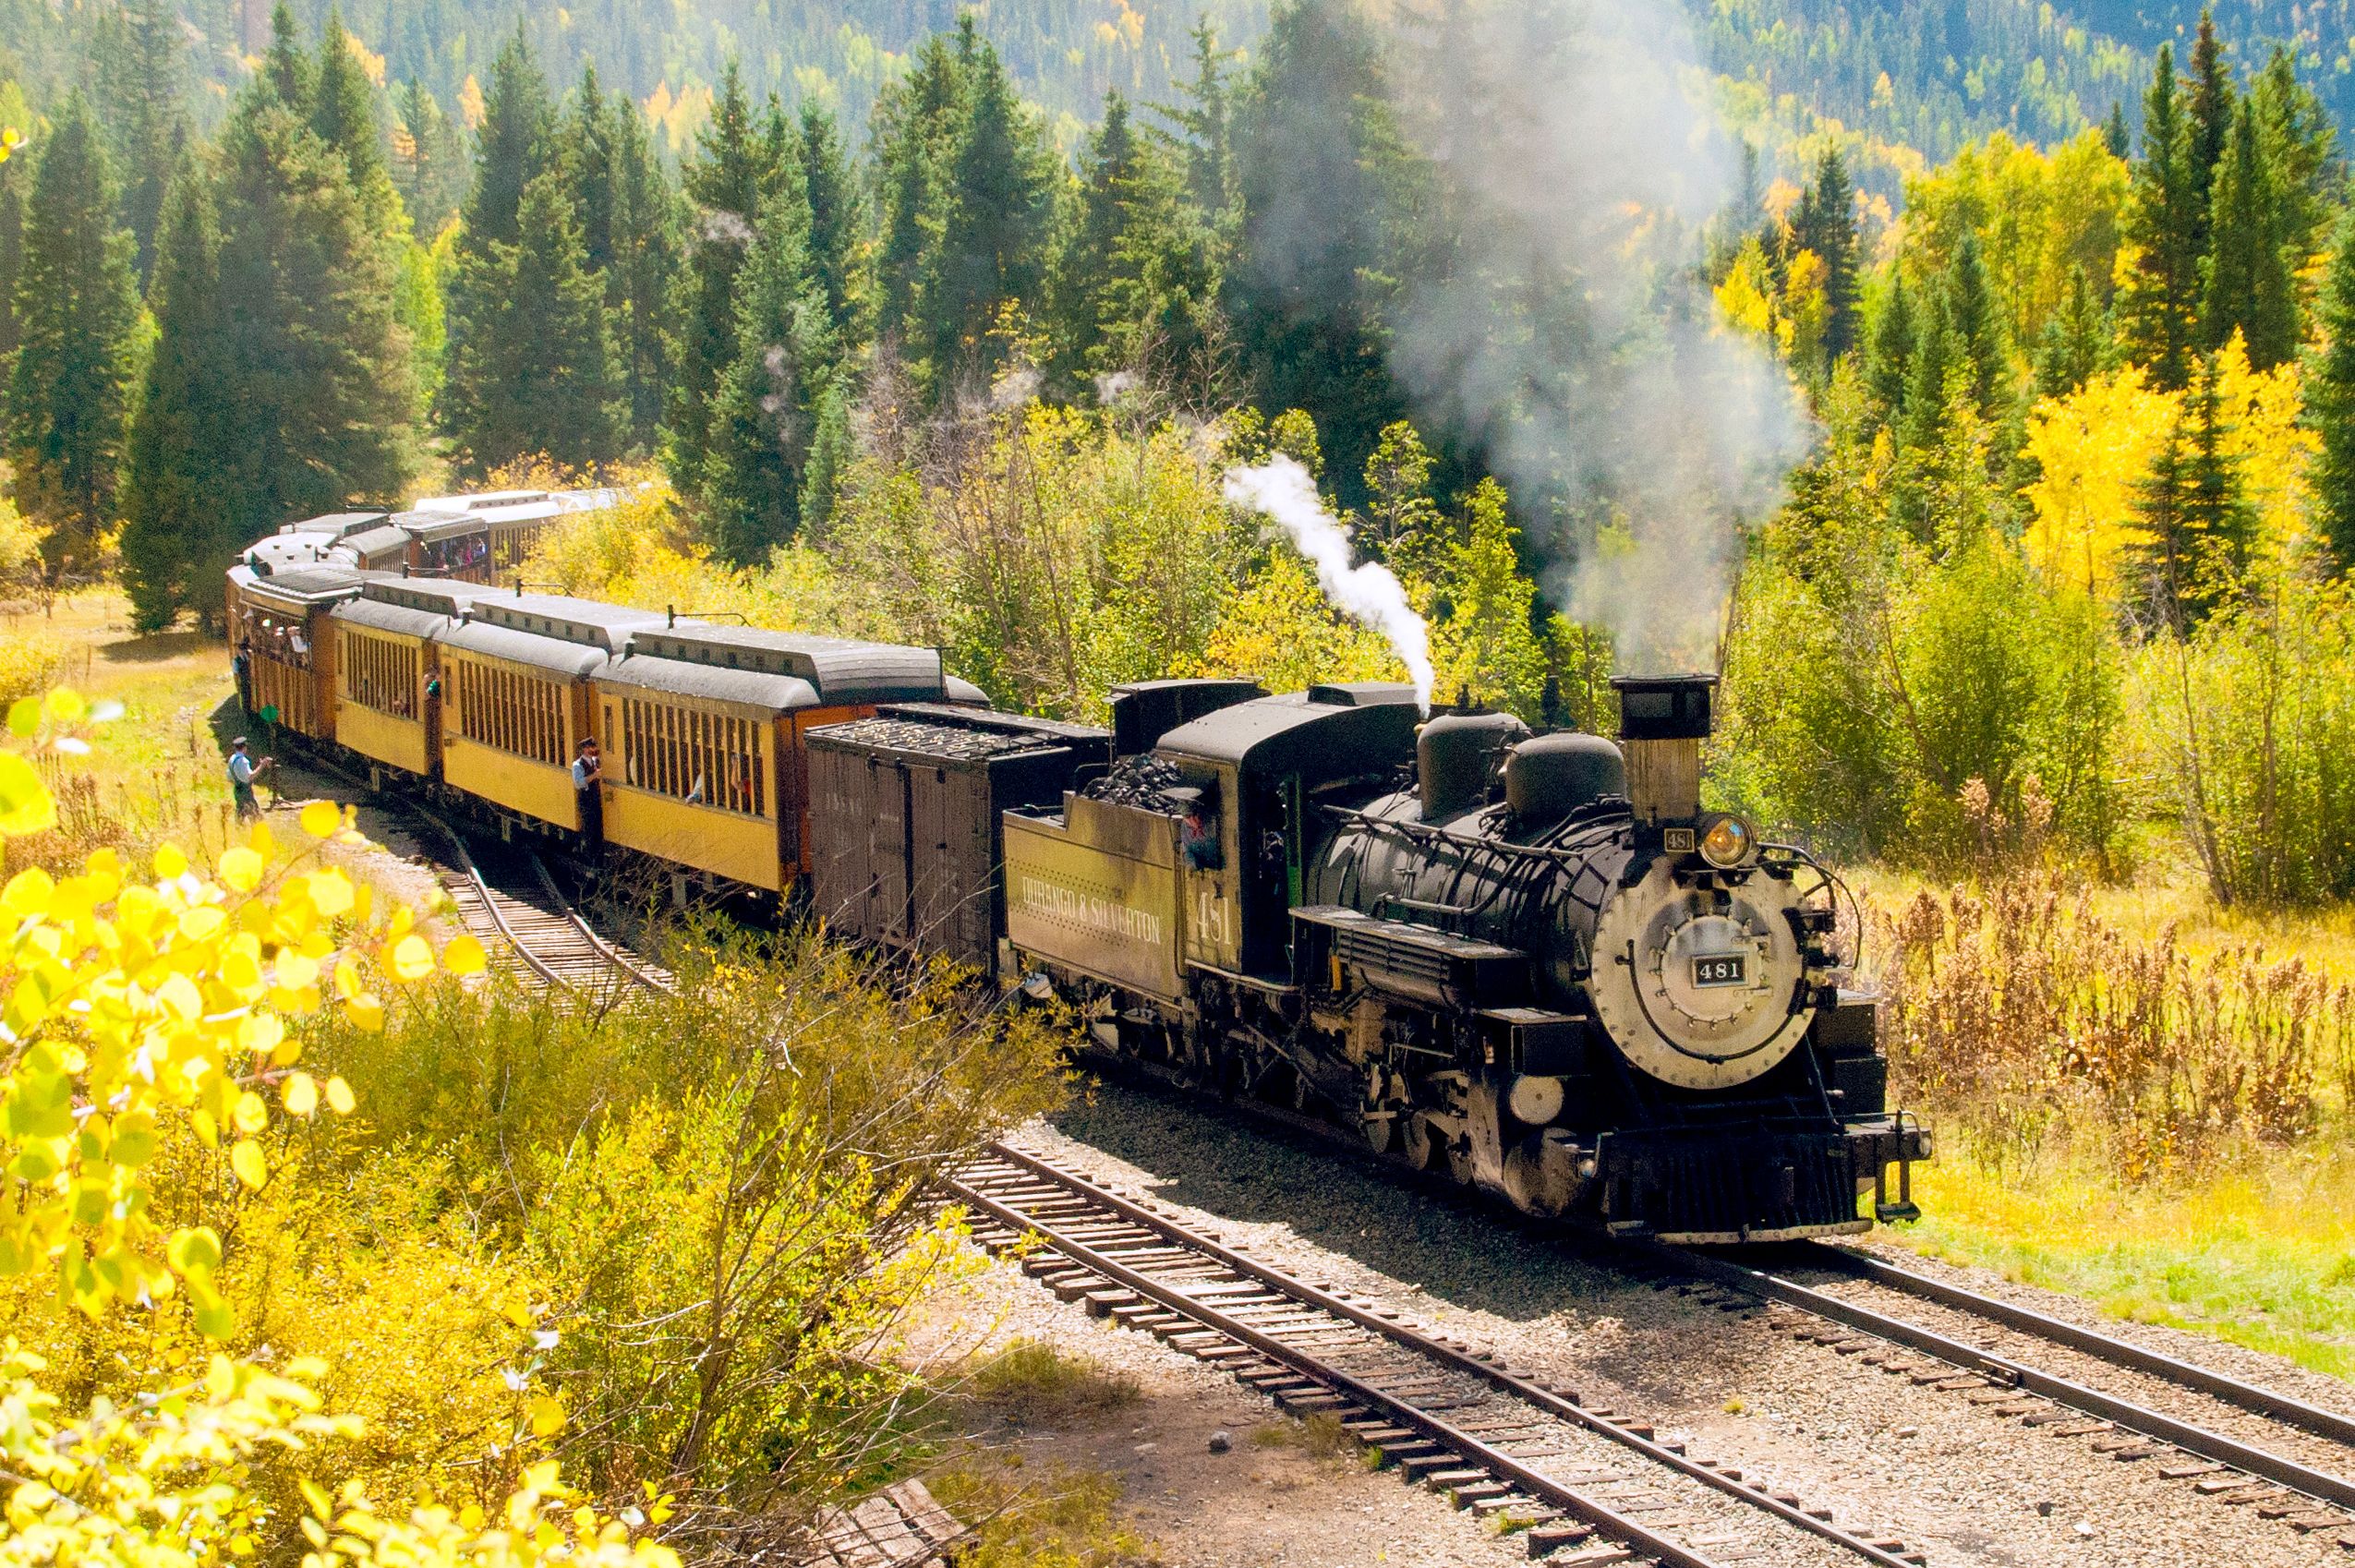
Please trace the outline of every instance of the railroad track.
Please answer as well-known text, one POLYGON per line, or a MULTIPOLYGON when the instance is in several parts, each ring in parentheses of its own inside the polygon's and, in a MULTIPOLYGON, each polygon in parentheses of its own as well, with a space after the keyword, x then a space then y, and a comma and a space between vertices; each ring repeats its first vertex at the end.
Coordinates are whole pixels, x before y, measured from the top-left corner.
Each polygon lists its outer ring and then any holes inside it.
MULTIPOLYGON (((1586 1260, 1681 1291, 1705 1307, 1759 1313, 1778 1331, 1882 1370, 1925 1397, 1968 1399, 2035 1430, 2071 1439, 2123 1465, 2140 1464, 2224 1505, 2241 1508, 2355 1551, 2355 1418, 2047 1314, 1892 1265, 1849 1248, 1806 1243, 1776 1251, 1781 1272, 1751 1260, 1685 1249, 1573 1238, 1569 1242, 1586 1260), (1805 1284, 1793 1273, 1830 1275, 1829 1283, 1805 1284)), ((1221 1106, 1326 1146, 1394 1180, 1402 1177, 1447 1203, 1477 1204, 1460 1188, 1428 1177, 1303 1115, 1238 1100, 1221 1106)), ((1202 1092, 1126 1063, 1105 1063, 1151 1089, 1199 1102, 1202 1092)))
POLYGON ((2150 1463, 2163 1478, 2194 1486, 2203 1494, 2355 1550, 2355 1418, 2026 1307, 1973 1291, 1841 1248, 1793 1248, 1802 1269, 1833 1275, 1831 1285, 1807 1284, 1745 1260, 1664 1248, 1649 1260, 1662 1274, 1768 1307, 1769 1326, 1921 1387, 1969 1400, 2029 1427, 2076 1439, 2119 1463, 2150 1463))
MULTIPOLYGON (((1371 1451, 1467 1508, 1524 1525, 1533 1555, 1576 1549, 1566 1562, 1602 1563, 1645 1558, 1677 1568, 1714 1568, 1705 1552, 1733 1503, 1885 1568, 1926 1561, 1893 1534, 1850 1526, 1733 1465, 1691 1455, 1643 1420, 1584 1404, 1577 1395, 1359 1299, 1293 1277, 1188 1227, 1165 1211, 1111 1191, 1006 1143, 996 1143, 950 1187, 979 1218, 977 1239, 1001 1251, 1033 1236, 1054 1254, 1027 1257, 1024 1266, 1061 1295, 1224 1367, 1297 1414, 1333 1413, 1371 1451), (1693 1521, 1672 1532, 1662 1514, 1693 1521)), ((2031 1428, 2082 1441, 2119 1463, 2150 1462, 2162 1477, 2355 1550, 2355 1418, 2102 1333, 1840 1248, 1789 1248, 1787 1272, 1673 1248, 1605 1255, 1722 1309, 1766 1309, 1768 1325, 1938 1395, 1964 1398, 2031 1428), (2128 1375, 2146 1393, 2138 1400, 2083 1380, 2088 1367, 2128 1375), (2024 1358, 2020 1341, 2054 1350, 2078 1377, 2024 1358), (1870 1297, 1895 1294, 1932 1309, 1904 1317, 1870 1297), (1833 1288, 1789 1277, 1807 1271, 1833 1275, 1833 1288)), ((454 851, 450 890, 467 923, 547 983, 590 995, 622 984, 668 989, 670 977, 600 936, 564 899, 543 862, 527 856, 527 894, 485 874, 456 832, 429 817, 454 851)))
POLYGON ((417 812, 452 850, 441 879, 466 926, 495 953, 504 953, 528 973, 549 986, 588 995, 609 995, 617 987, 670 990, 670 974, 608 941, 572 906, 540 857, 527 850, 517 851, 524 863, 516 873, 488 874, 471 851, 463 835, 435 816, 417 812))
POLYGON ((1754 1546, 1762 1516, 1809 1538, 1826 1561, 1853 1557, 1890 1568, 1926 1562, 1898 1537, 1851 1524, 1733 1465, 1694 1455, 1645 1422, 1584 1403, 1576 1393, 1408 1321, 1377 1304, 1295 1277, 1188 1225, 1162 1208, 1121 1195, 1016 1147, 996 1143, 948 1185, 976 1216, 976 1239, 999 1251, 1044 1242, 1022 1264, 1058 1295, 1226 1370, 1298 1416, 1332 1415, 1373 1454, 1466 1509, 1525 1530, 1531 1556, 1572 1552, 1557 1561, 1584 1564, 1646 1559, 1675 1568, 1704 1568, 1711 1547, 1754 1546))

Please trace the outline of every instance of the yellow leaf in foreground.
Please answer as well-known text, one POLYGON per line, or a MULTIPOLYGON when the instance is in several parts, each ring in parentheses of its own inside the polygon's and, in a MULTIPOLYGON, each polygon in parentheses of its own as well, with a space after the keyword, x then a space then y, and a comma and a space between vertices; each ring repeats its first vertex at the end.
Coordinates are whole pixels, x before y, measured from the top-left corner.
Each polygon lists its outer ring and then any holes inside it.
POLYGON ((266 1162, 258 1145, 248 1139, 238 1140, 233 1148, 231 1157, 232 1167, 240 1181, 249 1188, 259 1189, 266 1183, 268 1176, 266 1162))
POLYGON ((308 1117, 316 1109, 319 1095, 316 1081, 308 1073, 297 1072, 291 1075, 284 1084, 283 1097, 285 1108, 293 1116, 308 1117))
POLYGON ((465 976, 481 973, 487 966, 487 957, 481 943, 470 935, 462 934, 450 941, 443 949, 442 961, 448 971, 454 975, 465 976))
POLYGON ((260 881, 264 869, 264 863, 260 853, 248 847, 237 847, 225 851, 220 859, 219 869, 223 883, 233 890, 241 893, 251 891, 260 881))
POLYGON ((298 819, 303 831, 312 838, 324 838, 332 836, 341 825, 341 813, 334 802, 325 800, 313 802, 304 807, 298 819))
POLYGON ((552 1435, 562 1428, 565 1417, 562 1405, 557 1398, 545 1394, 534 1397, 529 1404, 530 1425, 534 1435, 544 1438, 552 1435))
POLYGON ((425 979, 432 973, 433 960, 430 948, 421 936, 413 934, 403 937, 394 947, 390 957, 390 966, 394 976, 404 982, 412 983, 425 979))
POLYGON ((331 1109, 339 1116, 351 1114, 356 1105, 356 1098, 348 1083, 338 1075, 330 1079, 326 1086, 326 1097, 331 1109))

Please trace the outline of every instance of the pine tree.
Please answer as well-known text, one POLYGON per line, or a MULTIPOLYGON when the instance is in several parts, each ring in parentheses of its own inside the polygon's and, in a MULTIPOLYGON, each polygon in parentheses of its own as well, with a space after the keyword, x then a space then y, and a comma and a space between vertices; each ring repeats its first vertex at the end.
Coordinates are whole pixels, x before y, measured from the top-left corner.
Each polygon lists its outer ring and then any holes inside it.
POLYGON ((310 123, 313 133, 344 157, 355 189, 364 191, 384 166, 371 87, 354 58, 339 8, 332 7, 320 35, 318 58, 312 79, 310 123))
POLYGON ((919 293, 945 218, 948 165, 964 116, 968 68, 980 45, 971 15, 960 16, 955 48, 945 36, 935 35, 919 49, 914 69, 879 94, 871 124, 880 195, 880 237, 877 259, 878 332, 908 341, 918 333, 919 293))
POLYGON ((2192 380, 2154 467, 2136 488, 2133 505, 2136 536, 2130 549, 2141 570, 2154 621, 2180 634, 2207 616, 2234 592, 2246 569, 2254 530, 2253 514, 2243 495, 2239 458, 2228 449, 2231 427, 2224 416, 2214 358, 2204 357, 2193 362, 2192 380))
POLYGON ((680 247, 676 196, 650 144, 644 118, 625 94, 608 99, 609 138, 614 165, 613 255, 607 280, 607 301, 612 319, 631 449, 650 452, 657 442, 671 369, 672 302, 679 271, 680 247))
POLYGON ((2035 391, 2037 397, 2064 397, 2082 388, 2104 366, 2107 358, 2109 330, 2107 315, 2098 303, 2082 267, 2072 267, 2068 289, 2059 310, 2047 323, 2039 343, 2035 365, 2035 391))
POLYGON ((1901 426, 1905 410, 1912 361, 1917 332, 1914 307, 1901 268, 1891 268, 1889 286, 1875 319, 1866 368, 1866 382, 1878 421, 1893 426, 1901 426))
POLYGON ((421 235, 438 235, 464 198, 467 176, 463 143, 457 129, 420 78, 412 77, 404 83, 394 100, 395 123, 392 134, 392 173, 395 187, 421 235))
MULTIPOLYGON (((9 356, 15 353, 21 337, 15 307, 16 285, 22 268, 24 231, 24 198, 22 188, 30 163, 26 158, 14 157, 0 164, 0 370, 5 370, 9 356)), ((0 373, 0 421, 4 421, 6 397, 6 376, 0 373)))
POLYGON ((934 391, 945 393, 956 377, 969 369, 994 375, 990 336, 1008 306, 1041 311, 1047 259, 1052 252, 1058 164, 1034 115, 1020 103, 994 47, 984 42, 969 68, 969 110, 948 170, 946 221, 924 279, 924 339, 934 391))
POLYGON ((2121 283, 2118 304, 2121 334, 2130 359, 2145 367, 2159 390, 2175 390, 2184 386, 2198 330, 2195 314, 2207 192, 2196 176, 2169 45, 2161 44, 2145 105, 2142 160, 2133 166, 2124 229, 2132 252, 2131 268, 2121 283))
POLYGON ((2224 346, 2237 331, 2243 334, 2251 366, 2264 371, 2295 356, 2301 334, 2296 294, 2284 256, 2282 211, 2271 171, 2264 158, 2254 109, 2245 99, 2236 109, 2226 155, 2216 173, 2212 207, 2210 253, 2204 263, 2201 326, 2204 348, 2211 354, 2224 346))
POLYGON ((10 366, 5 443, 21 511, 54 531, 44 547, 54 570, 68 557, 88 563, 99 535, 112 522, 139 312, 133 237, 117 224, 116 198, 105 155, 82 97, 69 97, 38 154, 24 215, 23 252, 13 296, 19 342, 10 366))
POLYGON ((223 501, 234 487, 234 461, 244 437, 234 385, 222 373, 232 358, 233 338, 221 294, 219 235, 207 181, 191 166, 175 182, 167 203, 150 298, 157 333, 127 441, 125 469, 126 515, 120 549, 135 623, 142 632, 165 628, 189 607, 212 621, 220 566, 247 542, 223 501))
POLYGON ((858 184, 834 117, 815 101, 805 101, 801 110, 797 153, 809 218, 808 263, 812 278, 823 295, 838 354, 852 355, 864 339, 864 294, 861 253, 864 213, 858 184))
POLYGON ((518 238, 518 214, 525 188, 550 165, 554 114, 545 80, 519 25, 495 57, 476 140, 477 150, 472 183, 463 209, 462 253, 486 257, 492 242, 513 244, 518 238))
POLYGON ((91 49, 109 137, 111 163, 121 175, 121 217, 137 242, 139 275, 145 279, 151 271, 163 202, 187 133, 185 100, 187 78, 177 7, 164 0, 127 0, 118 13, 101 15, 91 49))
POLYGON ((1854 192, 1839 149, 1833 146, 1818 161, 1815 182, 1802 196, 1794 214, 1792 237, 1798 246, 1815 253, 1826 268, 1824 289, 1826 315, 1822 344, 1827 365, 1845 356, 1856 344, 1859 289, 1858 271, 1859 243, 1854 215, 1854 192))
POLYGON ((1114 91, 1084 159, 1077 217, 1058 255, 1050 290, 1057 369, 1070 379, 1143 364, 1185 365, 1199 361, 1217 294, 1217 269, 1212 238, 1185 193, 1180 175, 1161 148, 1132 127, 1125 101, 1114 91))
POLYGON ((1188 193, 1202 222, 1215 231, 1224 226, 1234 208, 1237 197, 1232 135, 1231 68, 1236 54, 1221 47, 1214 26, 1205 11, 1190 33, 1194 48, 1194 75, 1185 89, 1187 103, 1171 116, 1184 132, 1185 177, 1188 193))
POLYGON ((2208 252, 2210 200, 2217 171, 2224 160, 2235 113, 2236 97, 2226 49, 2215 29, 2212 13, 2204 7, 2197 30, 2187 78, 2185 112, 2189 177, 2197 209, 2191 240, 2194 255, 2204 257, 2208 252))
POLYGON ((2132 145, 2128 125, 2122 103, 2114 101, 2108 116, 2103 126, 2104 144, 2112 156, 2122 161, 2131 156, 2132 145))
POLYGON ((250 90, 269 95, 301 117, 309 115, 313 91, 312 63, 301 49, 295 18, 286 0, 277 0, 271 16, 272 41, 250 90))
POLYGON ((556 163, 562 168, 580 232, 584 267, 602 274, 611 267, 615 253, 614 235, 618 178, 613 138, 616 127, 593 62, 586 64, 557 131, 556 163))
POLYGON ((518 210, 518 240, 491 242, 487 255, 462 255, 458 291, 476 304, 469 332, 451 345, 443 415, 464 470, 476 475, 519 457, 539 455, 574 466, 611 462, 621 451, 622 416, 606 316, 604 280, 582 266, 583 243, 563 173, 550 166, 526 185, 518 210))
MULTIPOLYGON (((1949 376, 1965 357, 1950 322, 1948 291, 1940 289, 1926 301, 1917 317, 1904 392, 1902 418, 1897 425, 1900 446, 1919 451, 1933 450, 1941 439, 1940 419, 1946 408, 1949 376)), ((1966 386, 1971 382, 1968 363, 1960 366, 1966 386)))
POLYGON ((2249 95, 2257 117, 2264 164, 2272 174, 2280 208, 2285 260, 2294 280, 2302 273, 2325 245, 2334 182, 2336 133, 2329 115, 2313 90, 2299 80, 2289 51, 2276 46, 2249 95))
POLYGON ((2320 304, 2325 344, 2305 383, 2305 418, 2319 439, 2320 451, 2313 469, 2313 488, 2324 537, 2340 570, 2355 569, 2355 213, 2343 222, 2320 304))
POLYGON ((248 539, 291 518, 333 511, 356 501, 393 502, 414 471, 417 396, 411 346, 396 318, 394 261, 352 187, 344 157, 320 140, 302 117, 266 96, 243 105, 223 138, 218 200, 222 305, 233 327, 232 352, 220 370, 238 405, 243 431, 222 504, 230 531, 248 539))
POLYGON ((759 161, 759 137, 736 63, 730 61, 709 120, 699 134, 696 158, 682 171, 682 184, 691 207, 689 236, 676 313, 676 340, 668 422, 672 471, 682 489, 692 490, 706 449, 711 403, 720 374, 735 354, 735 285, 754 239, 763 175, 759 161))
POLYGON ((713 404, 709 440, 697 488, 719 555, 736 565, 756 564, 798 531, 820 422, 838 397, 830 368, 834 359, 824 293, 814 282, 805 243, 806 221, 796 203, 780 198, 770 204, 740 283, 734 356, 722 371, 713 404))
POLYGON ((1286 0, 1274 10, 1252 80, 1236 118, 1237 175, 1242 218, 1228 296, 1242 358, 1265 408, 1303 410, 1323 434, 1335 471, 1352 483, 1385 426, 1405 416, 1404 399, 1386 368, 1379 281, 1406 271, 1393 244, 1400 140, 1390 112, 1379 43, 1364 17, 1343 0, 1286 0))
POLYGON ((1941 314, 1951 339, 1951 351, 1967 362, 1973 398, 1982 418, 1994 418, 2011 392, 2009 365, 1999 310, 1975 234, 1966 229, 1954 249, 1941 284, 1941 314))

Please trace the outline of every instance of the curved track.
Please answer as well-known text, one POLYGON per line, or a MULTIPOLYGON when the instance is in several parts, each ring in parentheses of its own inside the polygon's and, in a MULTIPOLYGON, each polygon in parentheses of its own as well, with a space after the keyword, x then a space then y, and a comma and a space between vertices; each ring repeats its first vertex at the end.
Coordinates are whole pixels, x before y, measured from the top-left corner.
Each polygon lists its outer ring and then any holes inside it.
MULTIPOLYGON (((1731 1508, 1767 1515, 1834 1552, 1894 1568, 1926 1559, 1885 1533, 1837 1524, 1828 1511, 1656 1438, 1650 1425, 1615 1415, 1367 1302, 1333 1293, 1250 1259, 1153 1205, 1123 1197, 1005 1143, 993 1144, 949 1186, 981 1219, 976 1236, 999 1249, 1043 1244, 1058 1257, 1029 1256, 1024 1265, 1065 1297, 1227 1369, 1299 1414, 1333 1413, 1372 1452, 1466 1507, 1527 1526, 1532 1554, 1576 1548, 1567 1562, 1598 1563, 1644 1558, 1677 1568, 1712 1568, 1705 1532, 1731 1508), (1661 1495, 1693 1527, 1673 1532, 1657 1516, 1661 1495), (1636 1487, 1650 1524, 1612 1504, 1636 1487)), ((1765 1304, 1772 1326, 1879 1369, 1922 1393, 1967 1397, 2031 1426, 2082 1438, 2120 1462, 2143 1461, 2218 1500, 2355 1546, 2355 1418, 2038 1311, 1842 1248, 1811 1245, 1781 1251, 1788 1271, 1676 1248, 1610 1249, 1601 1259, 1708 1295, 1732 1309, 1765 1304), (1986 1325, 2058 1351, 2074 1377, 1988 1346, 1986 1325), (2089 1369, 2125 1374, 2141 1398, 2085 1381, 2089 1369), (1869 1297, 1899 1294, 1933 1310, 1904 1317, 1869 1297), (1800 1283, 1789 1272, 1828 1273, 1830 1285, 1800 1283)), ((454 829, 428 817, 455 854, 451 887, 467 924, 547 983, 588 995, 623 984, 668 990, 670 978, 600 936, 572 906, 536 855, 522 878, 488 876, 454 829)))
POLYGON ((623 984, 663 991, 671 988, 669 975, 616 947, 596 932, 561 890, 542 859, 528 850, 512 850, 525 862, 520 875, 487 874, 458 830, 420 809, 415 814, 435 830, 453 853, 441 880, 467 927, 495 953, 504 953, 545 984, 577 993, 598 994, 623 984))
POLYGON ((1251 1259, 1152 1205, 1132 1200, 1023 1151, 996 1143, 948 1186, 981 1219, 976 1237, 1002 1251, 1042 1241, 1057 1257, 1029 1256, 1024 1265, 1067 1300, 1084 1299, 1090 1311, 1148 1331, 1268 1393, 1296 1415, 1332 1415, 1373 1453, 1464 1507, 1527 1529, 1532 1556, 1576 1547, 1576 1563, 1615 1562, 1639 1555, 1667 1565, 1707 1565, 1709 1547, 1760 1539, 1760 1514, 1806 1538, 1825 1561, 1842 1554, 1890 1568, 1924 1562, 1924 1556, 1886 1533, 1834 1522, 1831 1512, 1656 1437, 1653 1427, 1600 1407, 1363 1300, 1333 1292, 1251 1259))

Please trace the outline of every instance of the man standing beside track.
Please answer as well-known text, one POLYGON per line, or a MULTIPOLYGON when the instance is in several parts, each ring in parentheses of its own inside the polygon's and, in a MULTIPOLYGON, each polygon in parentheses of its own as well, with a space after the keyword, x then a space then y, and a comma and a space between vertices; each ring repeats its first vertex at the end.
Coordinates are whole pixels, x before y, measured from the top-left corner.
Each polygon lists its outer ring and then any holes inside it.
POLYGON ((247 737, 239 736, 234 739, 228 767, 237 815, 242 819, 257 819, 260 814, 254 785, 256 778, 272 766, 273 759, 265 757, 258 765, 248 754, 247 737))
POLYGON ((571 770, 576 796, 577 814, 584 848, 594 851, 602 846, 601 761, 598 744, 593 737, 585 737, 579 743, 578 754, 571 770))

